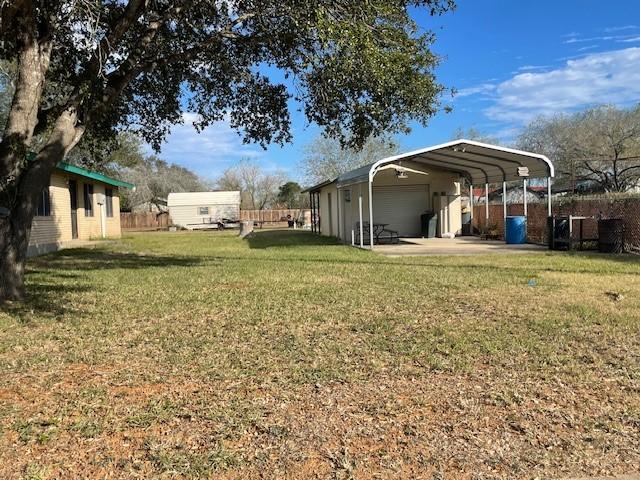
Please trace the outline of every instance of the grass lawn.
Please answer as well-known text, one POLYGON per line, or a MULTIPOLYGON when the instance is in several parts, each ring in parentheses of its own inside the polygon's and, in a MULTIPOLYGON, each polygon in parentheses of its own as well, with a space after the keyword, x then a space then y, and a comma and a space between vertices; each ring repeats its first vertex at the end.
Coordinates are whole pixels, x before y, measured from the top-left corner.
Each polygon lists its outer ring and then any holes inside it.
POLYGON ((558 478, 569 476, 632 473, 640 466, 640 258, 561 253, 446 257, 386 258, 301 232, 265 231, 244 242, 231 233, 150 233, 131 235, 95 249, 70 250, 30 260, 27 280, 31 296, 25 305, 6 305, 0 313, 0 478, 425 478, 429 479, 558 478))

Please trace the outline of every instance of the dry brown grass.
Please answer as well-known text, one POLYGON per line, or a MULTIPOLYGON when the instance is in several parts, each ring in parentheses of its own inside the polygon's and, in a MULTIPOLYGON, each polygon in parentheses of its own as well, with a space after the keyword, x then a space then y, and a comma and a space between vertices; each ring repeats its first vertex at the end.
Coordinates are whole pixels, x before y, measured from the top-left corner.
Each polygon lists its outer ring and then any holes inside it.
POLYGON ((230 233, 140 234, 97 250, 70 251, 33 260, 28 278, 33 297, 24 305, 7 306, 0 316, 0 478, 470 478, 541 478, 631 473, 640 466, 640 263, 637 258, 567 254, 389 259, 341 246, 305 233, 264 232, 243 243, 230 233))

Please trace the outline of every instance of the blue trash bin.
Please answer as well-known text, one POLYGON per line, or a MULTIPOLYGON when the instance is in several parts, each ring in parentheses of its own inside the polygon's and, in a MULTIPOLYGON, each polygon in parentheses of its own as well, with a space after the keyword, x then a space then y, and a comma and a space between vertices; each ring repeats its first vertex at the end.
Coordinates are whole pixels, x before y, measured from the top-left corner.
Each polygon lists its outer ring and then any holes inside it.
POLYGON ((505 242, 508 244, 522 244, 526 243, 527 235, 527 218, 524 216, 507 216, 505 223, 505 242))

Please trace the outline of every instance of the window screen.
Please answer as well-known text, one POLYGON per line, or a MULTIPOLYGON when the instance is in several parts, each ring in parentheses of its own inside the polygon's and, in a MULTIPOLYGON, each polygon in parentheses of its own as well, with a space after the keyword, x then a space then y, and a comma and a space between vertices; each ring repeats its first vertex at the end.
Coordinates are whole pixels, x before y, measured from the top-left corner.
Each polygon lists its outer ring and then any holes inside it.
POLYGON ((208 215, 209 213, 209 207, 199 207, 198 210, 198 214, 201 215, 208 215))

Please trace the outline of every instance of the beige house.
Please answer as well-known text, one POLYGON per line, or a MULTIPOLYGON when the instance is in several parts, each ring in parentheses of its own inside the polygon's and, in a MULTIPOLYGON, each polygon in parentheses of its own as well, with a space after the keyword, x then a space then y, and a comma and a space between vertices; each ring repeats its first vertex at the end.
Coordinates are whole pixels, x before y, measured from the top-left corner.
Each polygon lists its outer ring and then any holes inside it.
POLYGON ((135 188, 132 184, 125 182, 73 165, 61 162, 51 176, 49 187, 43 191, 32 225, 28 255, 33 256, 79 245, 88 240, 104 238, 119 238, 121 234, 119 188, 135 188))
MULTIPOLYGON (((316 185, 306 190, 310 195, 312 214, 312 230, 319 234, 338 237, 344 242, 360 246, 431 236, 431 232, 439 237, 452 237, 471 232, 473 206, 467 192, 473 191, 473 186, 482 185, 487 196, 490 184, 501 184, 504 192, 511 183, 526 189, 528 178, 546 178, 547 190, 554 175, 553 164, 543 155, 462 139, 382 159, 316 185)), ((505 217, 507 213, 506 200, 503 208, 505 217)), ((484 215, 488 220, 488 207, 484 215)))

